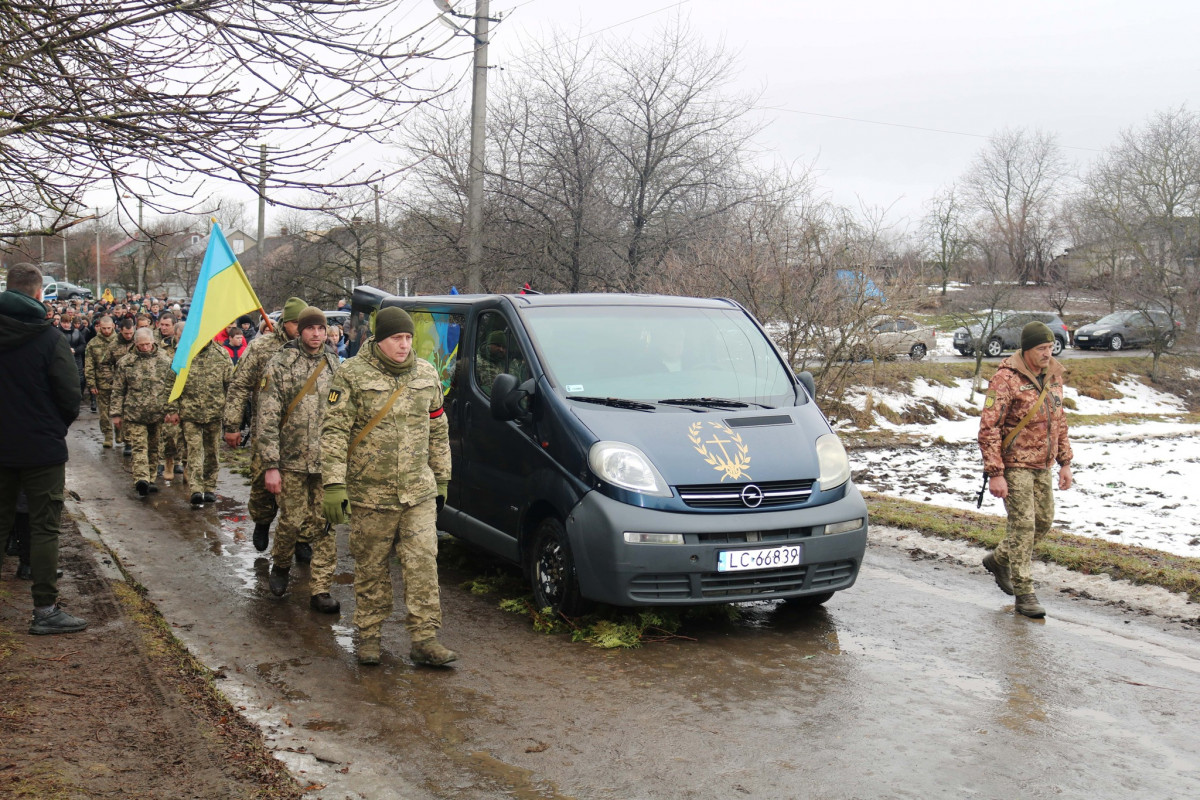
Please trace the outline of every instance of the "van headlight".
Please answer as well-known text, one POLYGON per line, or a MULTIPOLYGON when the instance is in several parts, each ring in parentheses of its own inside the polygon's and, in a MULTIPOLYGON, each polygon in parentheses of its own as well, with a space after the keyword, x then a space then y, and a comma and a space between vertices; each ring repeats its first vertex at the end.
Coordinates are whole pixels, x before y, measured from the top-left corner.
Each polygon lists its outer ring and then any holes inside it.
POLYGON ((838 437, 833 433, 823 435, 817 439, 815 447, 818 459, 819 469, 819 487, 824 491, 838 487, 850 479, 850 466, 847 454, 838 437))
POLYGON ((666 497, 672 496, 672 492, 659 472, 641 450, 629 444, 612 441, 600 441, 591 446, 588 457, 588 463, 591 470, 601 480, 619 487, 643 494, 666 497))

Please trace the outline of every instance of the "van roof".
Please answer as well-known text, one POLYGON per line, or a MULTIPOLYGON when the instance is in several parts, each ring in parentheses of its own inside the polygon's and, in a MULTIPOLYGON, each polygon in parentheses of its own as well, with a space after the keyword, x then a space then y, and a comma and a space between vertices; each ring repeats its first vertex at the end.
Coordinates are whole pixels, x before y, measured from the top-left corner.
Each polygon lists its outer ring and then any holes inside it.
POLYGON ((450 304, 469 305, 493 301, 502 297, 508 299, 517 307, 544 307, 567 306, 579 307, 598 306, 655 306, 709 308, 738 308, 737 304, 730 300, 721 298, 701 298, 665 295, 614 293, 563 293, 557 294, 424 295, 411 297, 391 296, 384 299, 384 305, 396 304, 399 300, 409 304, 446 305, 450 304))

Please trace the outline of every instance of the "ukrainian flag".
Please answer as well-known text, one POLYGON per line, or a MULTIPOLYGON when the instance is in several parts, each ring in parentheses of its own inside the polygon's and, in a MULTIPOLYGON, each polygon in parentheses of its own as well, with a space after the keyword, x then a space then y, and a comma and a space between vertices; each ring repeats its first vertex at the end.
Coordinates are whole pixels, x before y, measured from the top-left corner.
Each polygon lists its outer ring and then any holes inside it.
POLYGON ((185 384, 191 361, 216 335, 240 316, 261 309, 261 305, 244 272, 215 219, 188 316, 171 366, 177 376, 170 397, 170 402, 179 397, 185 384))

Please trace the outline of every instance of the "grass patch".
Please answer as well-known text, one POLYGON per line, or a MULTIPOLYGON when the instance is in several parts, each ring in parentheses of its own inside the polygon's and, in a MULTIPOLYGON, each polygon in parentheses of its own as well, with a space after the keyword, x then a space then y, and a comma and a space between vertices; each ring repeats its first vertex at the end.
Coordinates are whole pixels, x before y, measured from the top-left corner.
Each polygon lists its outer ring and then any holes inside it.
MULTIPOLYGON (((1180 556, 1152 549, 1126 545, 1075 535, 1054 529, 1036 546, 1034 557, 1046 563, 1053 563, 1083 574, 1106 574, 1115 579, 1126 580, 1136 584, 1158 586, 1173 592, 1185 592, 1191 602, 1200 602, 1200 558, 1180 556)), ((1004 537, 1006 521, 1004 517, 929 505, 871 492, 863 492, 868 502, 871 523, 915 530, 925 534, 947 539, 966 541, 989 548, 995 547, 1004 537)))

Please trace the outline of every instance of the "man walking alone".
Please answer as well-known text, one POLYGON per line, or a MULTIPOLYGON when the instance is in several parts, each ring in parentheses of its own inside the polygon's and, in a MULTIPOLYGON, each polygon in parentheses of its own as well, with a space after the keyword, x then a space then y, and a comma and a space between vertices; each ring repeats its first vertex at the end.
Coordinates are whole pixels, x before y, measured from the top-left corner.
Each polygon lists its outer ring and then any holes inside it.
POLYGON ((1071 460, 1072 454, 1063 404, 1063 367, 1051 356, 1055 338, 1047 325, 1033 321, 1022 329, 1021 350, 1001 363, 990 382, 981 416, 979 438, 990 494, 1004 500, 1008 519, 1005 539, 982 562, 1003 592, 1016 597, 1015 612, 1036 619, 1046 615, 1034 592, 1031 567, 1034 546, 1050 529, 1054 515, 1051 469, 1056 462, 1060 465, 1058 488, 1065 491, 1072 486, 1071 460))

